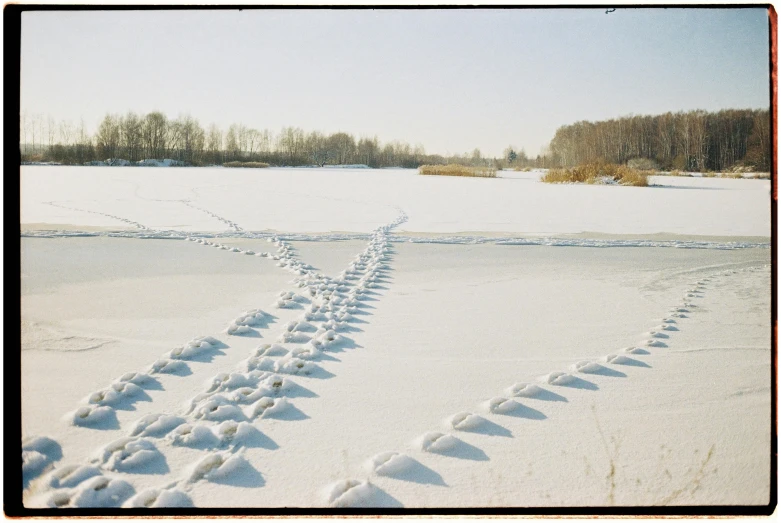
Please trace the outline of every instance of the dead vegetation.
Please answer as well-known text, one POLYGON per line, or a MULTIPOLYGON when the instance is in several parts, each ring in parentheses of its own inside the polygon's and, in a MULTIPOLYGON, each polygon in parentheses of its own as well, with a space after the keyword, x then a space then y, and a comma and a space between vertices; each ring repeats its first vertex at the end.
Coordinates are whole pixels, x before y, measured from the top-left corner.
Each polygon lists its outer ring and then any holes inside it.
POLYGON ((239 168, 265 168, 269 167, 269 163, 257 162, 252 162, 230 161, 232 162, 227 162, 223 164, 224 167, 239 168))
POLYGON ((541 181, 548 183, 575 183, 598 184, 613 184, 644 187, 648 186, 648 179, 649 173, 623 165, 598 162, 592 162, 569 169, 551 169, 541 177, 541 181))
POLYGON ((453 164, 447 165, 423 165, 419 167, 419 173, 423 175, 457 176, 468 177, 473 177, 496 178, 496 169, 489 167, 476 167, 453 164))

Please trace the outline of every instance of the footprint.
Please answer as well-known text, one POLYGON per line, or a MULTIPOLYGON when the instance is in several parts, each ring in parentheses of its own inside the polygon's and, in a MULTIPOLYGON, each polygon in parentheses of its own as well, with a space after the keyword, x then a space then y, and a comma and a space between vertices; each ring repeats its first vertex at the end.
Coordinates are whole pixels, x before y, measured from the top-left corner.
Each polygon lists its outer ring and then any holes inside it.
POLYGON ((176 446, 197 447, 204 447, 211 448, 219 445, 219 440, 208 427, 198 424, 194 425, 188 424, 182 424, 172 431, 167 437, 169 443, 176 446))
POLYGON ((85 403, 97 405, 111 405, 124 398, 134 396, 140 393, 142 389, 133 383, 125 382, 118 382, 113 384, 107 389, 95 392, 91 394, 85 399, 85 403))
POLYGON ((65 499, 54 500, 57 506, 66 506, 84 508, 91 507, 117 507, 121 506, 122 502, 133 494, 134 489, 128 482, 103 476, 98 476, 87 480, 77 486, 69 497, 68 502, 64 503, 65 499))
POLYGON ((591 374, 589 373, 598 373, 602 368, 602 366, 594 362, 588 361, 581 361, 572 365, 571 369, 576 372, 591 374))
POLYGON ((123 504, 123 508, 178 508, 193 507, 192 499, 184 492, 176 488, 159 489, 151 488, 143 491, 132 497, 123 504))
POLYGON ((391 476, 402 473, 410 468, 415 463, 409 456, 396 452, 383 452, 369 459, 366 463, 366 467, 369 471, 382 476, 391 476))
POLYGON ((193 483, 203 479, 208 481, 225 477, 238 468, 244 463, 244 459, 240 453, 233 454, 229 451, 215 452, 206 456, 193 466, 186 482, 193 483))
POLYGON ((472 430, 480 426, 485 421, 482 417, 466 412, 461 412, 450 417, 447 422, 450 427, 457 430, 472 430))
POLYGON ((243 421, 241 422, 237 422, 229 420, 211 428, 212 432, 221 444, 238 444, 245 440, 255 432, 256 430, 251 424, 243 421))
POLYGON ((27 475, 41 470, 49 463, 49 458, 42 453, 35 450, 22 450, 22 468, 23 474, 27 475))
POLYGON ((438 432, 429 432, 417 439, 417 446, 422 450, 428 452, 438 452, 447 450, 453 447, 457 444, 458 440, 451 435, 438 432))
POLYGON ((229 397, 229 400, 239 404, 248 404, 253 403, 264 396, 268 396, 274 393, 272 390, 264 386, 260 386, 255 388, 251 387, 242 387, 232 392, 229 397))
POLYGON ((631 359, 630 359, 625 356, 621 355, 611 354, 612 355, 605 356, 604 360, 606 363, 626 365, 631 363, 631 359))
POLYGON ((316 340, 311 340, 308 344, 303 347, 297 347, 291 350, 289 355, 284 358, 298 358, 304 360, 318 360, 322 355, 322 351, 320 347, 322 347, 322 343, 320 343, 316 340))
POLYGON ((132 383, 136 385, 141 385, 151 380, 151 377, 146 373, 130 372, 123 375, 114 382, 117 383, 132 383))
POLYGON ((518 407, 518 403, 509 399, 501 397, 493 397, 482 405, 487 412, 501 414, 511 412, 518 407))
POLYGON ((106 445, 95 457, 93 461, 101 464, 109 470, 122 471, 135 468, 154 460, 161 455, 153 443, 149 439, 141 438, 125 437, 106 445))
POLYGON ((309 375, 313 371, 315 367, 313 363, 294 357, 290 357, 292 358, 276 361, 274 365, 274 371, 280 373, 296 375, 309 375))
POLYGON ((109 419, 114 412, 113 408, 106 406, 83 406, 85 407, 80 407, 73 412, 66 414, 64 419, 71 424, 81 426, 86 426, 93 425, 102 421, 109 419))
POLYGON ((238 389, 238 388, 252 386, 257 382, 253 379, 242 373, 220 373, 206 381, 206 392, 208 393, 238 389))
POLYGON ((59 459, 62 457, 62 450, 59 444, 51 438, 45 437, 33 437, 22 440, 22 470, 25 477, 40 474, 48 464, 59 459))
POLYGON ((288 332, 313 332, 317 330, 312 324, 305 321, 294 321, 289 322, 284 326, 284 330, 288 332))
POLYGON ((522 383, 517 383, 507 389, 506 391, 509 396, 523 397, 532 398, 538 396, 542 391, 542 389, 536 385, 527 383, 520 382, 522 383))
POLYGON ((226 333, 230 335, 245 335, 254 332, 251 328, 246 325, 238 324, 234 322, 226 328, 226 333))
POLYGON ((562 372, 553 372, 541 377, 541 381, 554 385, 566 385, 573 382, 575 379, 575 377, 569 374, 562 372))
POLYGON ((304 333, 300 332, 289 332, 285 331, 277 339, 278 342, 283 343, 294 343, 296 344, 309 342, 312 338, 308 335, 304 333))
POLYGON ((262 418, 275 415, 285 410, 289 404, 286 398, 281 398, 263 397, 245 409, 245 416, 249 419, 262 418))
POLYGON ((371 484, 367 481, 362 481, 350 479, 348 480, 342 480, 329 487, 326 493, 326 498, 329 505, 336 508, 353 506, 371 495, 372 491, 371 484))
POLYGON ((246 311, 233 322, 234 324, 238 325, 251 326, 260 325, 266 323, 270 317, 267 313, 259 309, 252 309, 247 311, 246 311))
POLYGON ((161 373, 172 374, 180 372, 188 368, 184 362, 176 360, 172 360, 167 358, 162 358, 153 363, 150 369, 150 373, 161 373))
POLYGON ((68 488, 72 488, 92 477, 101 475, 100 471, 97 467, 85 465, 67 465, 67 466, 56 468, 44 479, 44 485, 53 489, 68 488))
POLYGON ((215 394, 196 405, 192 413, 193 418, 198 419, 212 420, 219 421, 229 419, 238 419, 240 420, 244 417, 240 408, 234 404, 227 398, 219 394, 215 394))
POLYGON ((143 436, 162 437, 178 426, 185 422, 184 418, 176 416, 172 416, 161 414, 152 414, 141 417, 133 426, 129 432, 130 436, 143 436))
POLYGON ((669 338, 668 334, 652 330, 648 332, 643 335, 654 338, 659 338, 664 339, 669 338))
POLYGON ((659 340, 655 339, 650 339, 645 342, 645 346, 651 347, 655 347, 660 348, 667 347, 667 345, 663 342, 659 340))

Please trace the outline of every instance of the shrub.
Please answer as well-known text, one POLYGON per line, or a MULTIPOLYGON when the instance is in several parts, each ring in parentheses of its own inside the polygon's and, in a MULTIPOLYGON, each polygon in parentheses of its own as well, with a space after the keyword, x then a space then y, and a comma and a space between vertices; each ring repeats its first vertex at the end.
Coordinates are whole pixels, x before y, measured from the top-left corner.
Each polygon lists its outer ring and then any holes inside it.
POLYGON ((597 162, 593 162, 568 169, 551 169, 541 177, 541 181, 548 183, 586 183, 590 184, 601 183, 617 183, 621 185, 638 186, 648 186, 648 173, 633 169, 627 166, 597 162))
POLYGON ((491 167, 474 167, 455 164, 447 165, 423 165, 419 167, 419 173, 423 175, 463 176, 468 177, 479 177, 496 178, 496 169, 491 167))
POLYGON ((668 174, 671 176, 687 176, 679 170, 678 169, 674 169, 668 174))
POLYGON ((269 164, 261 162, 250 162, 230 161, 232 162, 227 162, 223 164, 224 167, 243 168, 265 168, 269 167, 269 164))

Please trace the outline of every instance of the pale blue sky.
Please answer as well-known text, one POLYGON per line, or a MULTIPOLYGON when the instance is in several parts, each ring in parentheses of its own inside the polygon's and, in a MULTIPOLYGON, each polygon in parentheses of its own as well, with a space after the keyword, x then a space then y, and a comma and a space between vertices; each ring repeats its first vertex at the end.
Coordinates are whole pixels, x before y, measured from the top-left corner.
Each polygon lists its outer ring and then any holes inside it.
POLYGON ((327 132, 343 130, 358 136, 378 136, 383 143, 394 139, 423 144, 428 152, 466 152, 478 146, 485 155, 498 155, 509 143, 523 148, 532 156, 549 142, 558 126, 581 120, 598 120, 630 114, 651 114, 688 109, 761 108, 769 107, 768 32, 766 9, 619 9, 607 15, 604 9, 371 11, 363 10, 64 12, 24 12, 22 22, 21 110, 76 121, 83 117, 91 132, 106 113, 161 110, 171 118, 189 112, 205 127, 214 122, 225 129, 233 122, 276 132, 286 125, 327 132))

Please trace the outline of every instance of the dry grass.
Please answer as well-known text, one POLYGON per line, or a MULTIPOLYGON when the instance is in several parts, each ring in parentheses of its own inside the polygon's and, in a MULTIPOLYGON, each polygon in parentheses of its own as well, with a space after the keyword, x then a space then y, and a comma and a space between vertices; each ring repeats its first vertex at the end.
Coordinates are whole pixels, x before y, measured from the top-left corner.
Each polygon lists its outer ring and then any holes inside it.
POLYGON ((473 167, 453 164, 447 165, 424 165, 419 167, 419 173, 423 175, 461 176, 466 177, 475 177, 496 178, 496 169, 489 167, 473 167))
POLYGON ((675 169, 668 173, 669 176, 674 176, 678 177, 683 176, 690 176, 685 173, 684 173, 677 169, 675 169))
POLYGON ((610 164, 598 162, 594 162, 567 169, 552 169, 542 176, 541 181, 548 183, 585 183, 589 184, 604 183, 616 183, 622 185, 643 187, 648 186, 648 173, 622 165, 610 164))
POLYGON ((234 161, 230 162, 227 162, 223 164, 224 167, 241 168, 265 168, 269 167, 269 164, 261 162, 247 162, 234 161))

